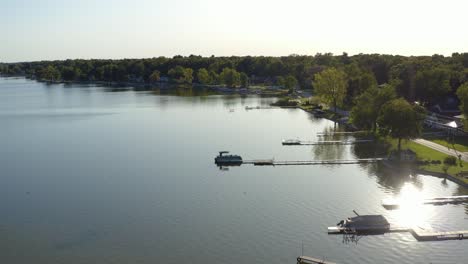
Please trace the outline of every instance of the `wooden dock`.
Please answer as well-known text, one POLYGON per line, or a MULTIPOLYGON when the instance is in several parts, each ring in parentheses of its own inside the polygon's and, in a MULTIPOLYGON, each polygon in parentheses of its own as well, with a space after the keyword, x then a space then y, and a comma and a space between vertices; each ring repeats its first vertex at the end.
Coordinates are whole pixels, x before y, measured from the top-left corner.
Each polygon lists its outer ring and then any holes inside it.
POLYGON ((327 232, 328 230, 328 234, 332 235, 332 234, 336 235, 341 234, 375 234, 394 233, 398 233, 407 232, 411 231, 411 229, 406 227, 391 227, 387 230, 383 230, 379 232, 374 232, 370 233, 362 232, 360 233, 355 230, 354 230, 347 228, 335 226, 336 227, 328 227, 327 232))
POLYGON ((370 131, 357 131, 351 132, 341 131, 337 131, 335 132, 319 132, 318 131, 317 136, 325 136, 342 135, 347 135, 360 134, 367 133, 370 131))
POLYGON ((413 235, 416 240, 421 241, 433 241, 456 240, 461 240, 468 239, 468 230, 456 231, 437 232, 435 231, 418 227, 409 228, 403 227, 391 227, 387 230, 382 230, 381 232, 365 233, 360 233, 355 231, 348 228, 344 228, 335 226, 337 227, 328 227, 328 234, 333 235, 343 234, 344 235, 379 235, 387 233, 396 233, 409 232, 413 235))
POLYGON ((276 107, 268 106, 255 106, 253 107, 247 106, 246 105, 245 110, 253 110, 268 109, 272 109, 276 107))
POLYGON ((305 256, 301 256, 297 257, 297 263, 312 264, 337 264, 334 262, 332 262, 319 259, 311 257, 305 256))
MULTIPOLYGON (((456 196, 440 197, 425 199, 424 199, 418 202, 421 204, 444 205, 447 204, 456 204, 468 202, 468 195, 464 195, 462 196, 456 196)), ((398 199, 389 198, 387 199, 382 200, 382 206, 387 209, 390 210, 399 208, 405 202, 398 199)))
POLYGON ((370 143, 374 141, 375 140, 366 140, 362 139, 364 140, 357 140, 333 141, 303 141, 301 140, 294 144, 291 144, 285 143, 285 141, 282 142, 283 145, 288 146, 296 146, 315 145, 349 145, 366 143, 370 143))
POLYGON ((412 228, 410 232, 411 232, 414 237, 419 241, 433 241, 454 240, 459 240, 468 239, 468 230, 457 231, 439 232, 435 232, 431 230, 427 230, 422 228, 416 227, 418 228, 412 228))
POLYGON ((245 160, 241 163, 246 164, 252 164, 255 166, 277 166, 300 165, 324 165, 347 164, 353 164, 370 163, 374 163, 379 161, 386 160, 383 158, 370 158, 366 159, 343 160, 314 160, 292 161, 277 161, 272 159, 268 160, 245 160))

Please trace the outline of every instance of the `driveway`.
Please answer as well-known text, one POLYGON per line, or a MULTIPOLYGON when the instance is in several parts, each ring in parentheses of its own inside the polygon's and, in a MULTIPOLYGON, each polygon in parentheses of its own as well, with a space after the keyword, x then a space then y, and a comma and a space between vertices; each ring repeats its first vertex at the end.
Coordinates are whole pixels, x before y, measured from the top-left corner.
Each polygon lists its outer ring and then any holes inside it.
POLYGON ((413 142, 420 144, 438 151, 444 153, 448 155, 454 156, 458 158, 458 155, 461 155, 461 159, 468 162, 468 156, 466 153, 457 151, 451 148, 423 139, 414 139, 413 142))

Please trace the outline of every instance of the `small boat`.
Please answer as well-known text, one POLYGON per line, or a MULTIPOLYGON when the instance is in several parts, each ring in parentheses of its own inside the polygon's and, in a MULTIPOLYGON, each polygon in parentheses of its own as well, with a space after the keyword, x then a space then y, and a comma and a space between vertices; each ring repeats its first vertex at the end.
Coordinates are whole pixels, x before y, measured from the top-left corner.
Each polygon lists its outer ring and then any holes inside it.
POLYGON ((301 141, 297 139, 287 139, 282 141, 282 145, 300 145, 301 143, 301 141))
POLYGON ((226 151, 220 151, 218 156, 216 157, 215 158, 215 164, 220 165, 241 165, 243 161, 242 160, 241 156, 237 155, 225 155, 230 152, 226 151))
POLYGON ((329 227, 329 233, 333 232, 346 233, 350 232, 355 233, 384 233, 390 230, 390 224, 384 216, 380 215, 360 215, 353 211, 357 216, 348 218, 339 222, 336 227, 329 227))

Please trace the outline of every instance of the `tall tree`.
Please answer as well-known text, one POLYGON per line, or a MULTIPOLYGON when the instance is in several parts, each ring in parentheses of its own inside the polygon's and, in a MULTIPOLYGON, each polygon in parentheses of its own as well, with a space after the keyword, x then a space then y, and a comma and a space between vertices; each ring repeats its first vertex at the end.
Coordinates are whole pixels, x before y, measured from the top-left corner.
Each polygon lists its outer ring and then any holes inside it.
POLYGON ((363 93, 355 99, 355 104, 351 110, 350 117, 351 122, 356 126, 363 129, 369 130, 376 131, 377 127, 377 120, 379 116, 382 106, 386 103, 396 98, 396 93, 394 87, 391 85, 386 85, 382 87, 370 87, 363 93))
POLYGON ((181 66, 176 66, 176 67, 169 70, 168 73, 170 77, 179 82, 181 82, 192 83, 193 77, 193 70, 190 68, 185 68, 181 66))
POLYGON ((400 98, 401 99, 395 99, 386 103, 382 108, 381 113, 378 119, 379 128, 381 129, 382 133, 398 139, 398 151, 401 151, 401 139, 410 139, 418 137, 421 134, 423 118, 421 116, 421 111, 419 106, 413 106, 404 99, 400 98))
POLYGON ((468 117, 468 82, 466 82, 460 86, 457 90, 456 94, 460 101, 460 109, 466 120, 468 117))
POLYGON ((60 80, 61 75, 59 70, 54 66, 50 65, 46 66, 48 67, 41 68, 38 72, 38 77, 40 80, 49 81, 56 81, 60 80))
POLYGON ((417 95, 418 98, 426 102, 431 103, 439 99, 440 97, 445 95, 450 92, 450 74, 448 70, 439 67, 427 70, 421 71, 416 74, 416 78, 415 82, 417 95))
POLYGON ((342 71, 332 67, 325 70, 319 73, 315 74, 315 79, 313 82, 313 86, 317 95, 326 103, 333 106, 336 113, 337 106, 342 104, 347 92, 347 87, 346 74, 342 71))
POLYGON ((248 88, 249 86, 249 79, 246 73, 242 72, 240 74, 240 83, 242 87, 248 88))
POLYGON ((159 82, 160 80, 160 72, 158 70, 154 70, 149 77, 149 81, 152 83, 159 82))
POLYGON ((290 75, 289 75, 284 78, 284 87, 289 90, 290 93, 294 93, 298 82, 296 78, 294 76, 290 75))
POLYGON ((240 74, 234 69, 228 68, 224 68, 220 75, 220 79, 221 79, 223 83, 230 87, 235 87, 239 85, 240 85, 240 74))
POLYGON ((197 78, 199 83, 205 85, 211 83, 211 78, 209 72, 204 68, 202 68, 198 70, 197 74, 197 78))

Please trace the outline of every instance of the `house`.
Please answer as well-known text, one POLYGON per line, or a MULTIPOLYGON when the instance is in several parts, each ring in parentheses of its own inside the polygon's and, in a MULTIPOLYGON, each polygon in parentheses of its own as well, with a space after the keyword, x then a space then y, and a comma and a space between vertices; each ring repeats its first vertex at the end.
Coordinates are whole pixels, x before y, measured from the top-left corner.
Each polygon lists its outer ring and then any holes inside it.
POLYGON ((464 135, 465 133, 463 129, 463 122, 461 119, 449 117, 450 116, 443 116, 436 113, 432 113, 427 115, 425 120, 424 121, 424 125, 429 128, 438 129, 445 132, 449 135, 464 135))
POLYGON ((430 110, 439 114, 447 116, 452 116, 460 115, 461 111, 459 109, 459 104, 460 104, 459 100, 456 96, 452 95, 445 97, 430 108, 430 110))

